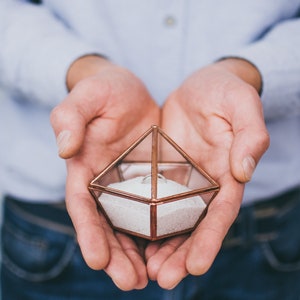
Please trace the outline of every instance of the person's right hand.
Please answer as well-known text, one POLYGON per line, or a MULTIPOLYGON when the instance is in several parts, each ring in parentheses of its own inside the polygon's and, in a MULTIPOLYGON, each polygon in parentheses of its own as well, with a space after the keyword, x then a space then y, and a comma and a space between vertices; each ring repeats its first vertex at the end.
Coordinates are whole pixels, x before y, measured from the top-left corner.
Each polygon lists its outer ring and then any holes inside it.
POLYGON ((146 286, 148 279, 143 253, 134 239, 124 234, 114 232, 105 219, 98 211, 95 203, 87 188, 88 184, 95 176, 153 124, 158 124, 160 111, 141 81, 130 72, 112 64, 103 58, 95 56, 87 56, 76 61, 70 68, 67 79, 68 86, 71 91, 64 101, 53 110, 51 116, 51 122, 57 139, 60 156, 67 160, 66 202, 68 212, 73 222, 84 259, 92 269, 104 269, 119 288, 124 290, 139 289, 146 286))

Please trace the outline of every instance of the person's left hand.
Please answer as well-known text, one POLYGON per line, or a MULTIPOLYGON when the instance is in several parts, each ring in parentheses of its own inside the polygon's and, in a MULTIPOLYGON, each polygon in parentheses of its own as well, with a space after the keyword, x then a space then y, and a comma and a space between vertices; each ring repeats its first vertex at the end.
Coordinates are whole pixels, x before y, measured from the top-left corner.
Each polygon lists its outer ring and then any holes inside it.
POLYGON ((238 214, 242 199, 245 182, 249 181, 256 165, 269 144, 269 138, 264 122, 260 98, 254 88, 244 80, 251 70, 250 65, 243 61, 233 61, 229 60, 206 67, 192 74, 175 92, 170 95, 163 108, 162 119, 162 129, 172 138, 204 169, 220 184, 220 190, 209 206, 207 214, 191 235, 184 235, 175 237, 149 244, 146 250, 147 267, 150 278, 157 281, 164 288, 170 289, 174 287, 188 274, 201 275, 209 269, 215 258, 221 246, 226 233, 238 214))

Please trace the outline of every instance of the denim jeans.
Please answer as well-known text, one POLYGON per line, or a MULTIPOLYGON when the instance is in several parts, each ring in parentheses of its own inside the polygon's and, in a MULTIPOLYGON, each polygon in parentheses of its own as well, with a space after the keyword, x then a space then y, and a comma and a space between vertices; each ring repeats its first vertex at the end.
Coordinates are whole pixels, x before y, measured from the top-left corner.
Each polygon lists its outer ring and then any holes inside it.
MULTIPOLYGON (((150 282, 145 289, 126 292, 120 291, 103 271, 95 271, 89 268, 84 261, 77 243, 73 228, 61 224, 57 221, 54 223, 40 219, 38 214, 30 218, 26 214, 18 212, 18 207, 11 206, 11 201, 5 199, 3 211, 4 211, 2 231, 2 300, 100 300, 132 300, 136 299, 149 300, 175 300, 192 299, 193 288, 188 286, 189 282, 187 279, 172 291, 163 290, 154 282, 150 282)), ((34 204, 31 211, 35 210, 34 204)))
POLYGON ((288 193, 266 202, 261 205, 242 208, 238 218, 232 228, 224 242, 223 246, 210 270, 197 281, 198 292, 194 299, 205 300, 300 300, 300 190, 296 189, 288 193))
POLYGON ((109 277, 103 271, 94 271, 87 267, 83 260, 73 231, 64 226, 41 226, 37 220, 30 221, 13 208, 5 200, 2 234, 3 260, 2 265, 2 300, 64 300, 68 299, 81 300, 108 299, 177 300, 300 300, 300 191, 297 189, 282 196, 263 203, 263 207, 250 206, 242 208, 240 214, 229 233, 220 252, 211 268, 205 275, 196 277, 190 276, 185 279, 174 290, 168 291, 159 288, 155 282, 151 282, 144 290, 139 291, 123 292, 116 288, 109 277))

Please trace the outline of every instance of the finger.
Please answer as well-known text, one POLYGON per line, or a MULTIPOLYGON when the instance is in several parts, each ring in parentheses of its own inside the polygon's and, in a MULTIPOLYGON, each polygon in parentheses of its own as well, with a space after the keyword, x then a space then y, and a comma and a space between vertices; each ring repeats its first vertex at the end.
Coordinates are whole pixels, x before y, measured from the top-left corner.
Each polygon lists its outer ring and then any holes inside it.
MULTIPOLYGON (((123 290, 130 290, 140 286, 144 283, 139 281, 136 270, 115 236, 113 231, 103 216, 98 213, 97 206, 95 202, 87 191, 87 182, 83 179, 91 176, 81 168, 76 165, 76 160, 72 158, 72 163, 68 160, 68 173, 66 195, 67 193, 67 208, 74 225, 77 235, 78 242, 80 246, 82 254, 89 267, 97 270, 104 269, 118 287, 123 290)), ((130 246, 126 251, 130 253, 130 246)))
POLYGON ((186 257, 188 252, 188 248, 189 242, 187 242, 184 246, 180 247, 173 255, 171 255, 169 259, 164 263, 159 271, 157 278, 157 283, 158 281, 159 286, 165 289, 174 289, 188 274, 188 272, 186 268, 186 257))
POLYGON ((269 137, 267 132, 263 126, 260 128, 253 128, 245 127, 237 132, 234 139, 230 153, 230 160, 231 170, 233 175, 238 181, 243 182, 247 182, 251 180, 251 178, 260 159, 267 149, 269 145, 269 137))
POLYGON ((145 264, 142 259, 136 245, 135 246, 133 240, 120 233, 116 233, 115 235, 109 235, 108 238, 110 249, 110 256, 111 258, 108 265, 105 269, 105 272, 110 276, 117 287, 124 291, 129 291, 133 289, 141 289, 146 286, 148 281, 147 276, 145 264))
POLYGON ((236 182, 231 184, 223 185, 219 193, 209 206, 207 214, 192 234, 192 242, 187 257, 186 266, 189 273, 193 275, 202 275, 210 268, 221 247, 224 238, 228 230, 235 219, 238 213, 243 193, 243 185, 236 182))
POLYGON ((105 271, 111 278, 117 287, 124 291, 128 291, 134 289, 138 281, 137 275, 133 266, 128 258, 124 253, 122 248, 116 239, 116 238, 111 236, 109 241, 110 245, 111 260, 108 265, 105 269, 105 271))
POLYGON ((76 109, 76 108, 69 105, 62 105, 64 106, 59 106, 54 109, 51 114, 51 122, 55 133, 58 150, 60 157, 65 158, 69 158, 76 154, 79 150, 83 142, 85 134, 85 123, 84 119, 80 113, 76 109))
POLYGON ((70 158, 78 152, 84 140, 87 124, 93 120, 97 114, 101 114, 101 110, 108 96, 108 90, 102 83, 101 88, 99 82, 97 87, 92 87, 93 82, 85 82, 79 84, 73 89, 63 102, 52 110, 50 117, 51 124, 56 136, 59 155, 63 158, 70 158))
POLYGON ((87 194, 70 195, 69 201, 67 203, 67 208, 77 234, 77 239, 84 259, 89 267, 96 270, 100 270, 106 267, 109 261, 110 255, 105 229, 103 225, 104 221, 101 216, 98 215, 96 206, 87 194))
MULTIPOLYGON (((83 256, 88 266, 94 269, 99 270, 106 267, 110 259, 109 247, 106 235, 106 231, 111 230, 105 220, 103 216, 99 215, 96 204, 87 189, 87 183, 81 178, 85 174, 81 174, 82 170, 68 165, 68 173, 66 185, 66 203, 68 212, 72 220, 75 230, 76 230, 78 242, 83 256)), ((89 176, 82 178, 91 178, 89 176)))
POLYGON ((162 242, 160 241, 156 241, 154 242, 150 242, 147 246, 145 250, 145 256, 147 262, 159 249, 162 242))
POLYGON ((258 162, 268 147, 270 142, 268 133, 264 121, 262 109, 260 101, 256 93, 249 93, 243 104, 239 106, 239 110, 234 112, 232 121, 233 127, 234 138, 230 154, 230 163, 233 176, 240 182, 246 182, 250 180, 258 162))
POLYGON ((135 242, 132 238, 124 234, 116 232, 115 234, 116 238, 119 243, 120 247, 116 244, 114 246, 120 258, 118 258, 122 260, 120 265, 117 258, 115 261, 115 255, 113 255, 107 270, 114 280, 114 282, 117 275, 118 279, 117 285, 124 290, 141 289, 145 288, 148 282, 148 278, 144 258, 143 260, 143 255, 135 242), (123 276, 119 273, 121 268, 123 271, 123 276), (120 255, 118 253, 120 250, 120 255))
MULTIPOLYGON (((180 246, 183 242, 187 239, 188 235, 180 235, 180 236, 168 239, 162 244, 160 246, 158 243, 152 244, 154 245, 149 247, 151 247, 148 251, 147 268, 148 274, 150 279, 155 280, 157 280, 158 275, 161 269, 164 264, 168 259, 180 246)), ((177 265, 177 263, 174 264, 177 265)))

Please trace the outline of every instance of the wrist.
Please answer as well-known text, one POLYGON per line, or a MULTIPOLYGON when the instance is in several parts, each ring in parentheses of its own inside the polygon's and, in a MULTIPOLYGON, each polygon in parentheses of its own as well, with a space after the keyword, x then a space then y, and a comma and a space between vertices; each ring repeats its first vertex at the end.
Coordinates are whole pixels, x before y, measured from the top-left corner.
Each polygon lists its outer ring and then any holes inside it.
POLYGON ((216 62, 217 65, 222 67, 231 72, 240 78, 247 83, 254 87, 257 91, 259 95, 261 95, 263 86, 263 83, 262 76, 258 68, 251 62, 245 59, 237 57, 224 57, 226 58, 222 58, 216 62))
POLYGON ((106 66, 111 63, 104 57, 99 55, 94 54, 96 55, 89 55, 83 56, 74 61, 70 66, 67 73, 66 78, 66 84, 69 91, 80 81, 88 77, 93 76, 99 72, 102 68, 106 66))

